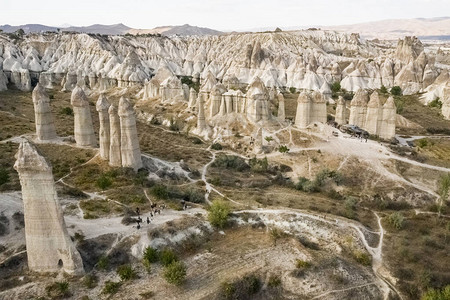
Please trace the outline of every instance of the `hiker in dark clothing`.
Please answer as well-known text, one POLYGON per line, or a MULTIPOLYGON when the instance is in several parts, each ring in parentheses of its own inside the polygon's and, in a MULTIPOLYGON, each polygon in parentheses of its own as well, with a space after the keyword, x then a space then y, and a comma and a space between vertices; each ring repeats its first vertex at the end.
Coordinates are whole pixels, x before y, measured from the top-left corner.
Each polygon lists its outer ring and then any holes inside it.
POLYGON ((140 213, 140 210, 138 206, 136 209, 136 213, 139 217, 140 213))
POLYGON ((150 220, 148 216, 147 219, 147 224, 150 224, 150 220))

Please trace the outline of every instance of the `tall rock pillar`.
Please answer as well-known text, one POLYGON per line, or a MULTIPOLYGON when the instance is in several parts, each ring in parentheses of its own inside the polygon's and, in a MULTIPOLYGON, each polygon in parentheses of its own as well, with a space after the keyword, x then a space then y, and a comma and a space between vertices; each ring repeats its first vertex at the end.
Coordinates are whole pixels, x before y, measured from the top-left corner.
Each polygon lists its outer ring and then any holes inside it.
POLYGON ((58 200, 52 173, 52 168, 47 162, 38 152, 36 148, 27 141, 20 143, 19 150, 16 155, 16 161, 14 167, 18 171, 22 189, 22 195, 24 206, 25 236, 29 269, 38 272, 56 272, 61 269, 70 274, 80 274, 84 273, 82 260, 80 255, 70 238, 65 223, 61 207, 58 200))
POLYGON ((110 151, 110 127, 108 110, 110 105, 105 95, 101 94, 96 104, 96 110, 98 111, 100 124, 99 135, 100 153, 100 157, 104 160, 108 160, 110 151))
POLYGON ((119 103, 118 114, 120 118, 121 140, 121 147, 122 167, 131 167, 136 171, 143 167, 139 145, 139 141, 137 133, 136 123, 135 116, 135 112, 133 106, 127 98, 121 97, 119 103))
POLYGON ((33 91, 32 96, 33 103, 34 105, 35 117, 36 133, 38 140, 48 140, 55 139, 57 135, 56 134, 55 126, 54 126, 52 114, 51 115, 50 100, 45 89, 39 84, 37 84, 33 91))
POLYGON ((110 142, 109 161, 109 165, 116 167, 122 167, 121 151, 121 147, 120 143, 121 139, 120 126, 120 120, 118 115, 117 108, 113 105, 111 105, 108 110, 109 115, 110 127, 110 142))
POLYGON ((339 97, 337 101, 337 104, 335 118, 335 122, 340 125, 345 125, 346 123, 346 102, 341 95, 339 97))
POLYGON ((71 99, 71 105, 73 106, 74 116, 74 131, 75 139, 77 146, 87 146, 96 147, 97 144, 94 132, 90 109, 88 100, 83 90, 77 85, 72 92, 71 99))
POLYGON ((206 123, 204 110, 204 106, 203 97, 199 97, 198 106, 197 126, 197 130, 198 132, 202 132, 205 128, 206 130, 206 123))
POLYGON ((278 116, 277 116, 279 121, 284 122, 285 120, 285 103, 283 94, 280 92, 277 93, 278 105, 278 116))

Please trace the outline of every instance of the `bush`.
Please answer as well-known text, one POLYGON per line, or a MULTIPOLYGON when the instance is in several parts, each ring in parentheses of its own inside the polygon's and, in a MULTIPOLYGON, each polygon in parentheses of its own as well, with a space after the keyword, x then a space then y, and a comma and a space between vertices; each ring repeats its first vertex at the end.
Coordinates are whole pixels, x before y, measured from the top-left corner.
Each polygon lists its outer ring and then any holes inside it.
POLYGON ((389 93, 388 92, 387 88, 383 85, 382 85, 380 89, 380 93, 385 94, 389 93))
POLYGON ((180 131, 180 126, 177 121, 172 118, 170 121, 169 129, 172 131, 176 131, 176 132, 180 131))
POLYGON ((73 114, 73 109, 70 107, 65 107, 61 109, 61 114, 72 116, 73 114))
POLYGON ((268 282, 268 286, 274 288, 272 287, 277 287, 281 285, 281 278, 279 276, 271 275, 269 278, 268 282))
POLYGON ((146 247, 143 254, 143 258, 144 260, 149 262, 150 263, 155 263, 158 261, 159 255, 157 249, 153 248, 149 246, 147 247, 146 247))
POLYGON ((439 97, 435 99, 428 104, 429 107, 434 107, 440 109, 442 109, 443 103, 441 102, 439 97))
POLYGON ((219 228, 223 228, 227 223, 230 212, 230 208, 229 204, 222 200, 214 200, 209 208, 208 213, 208 219, 210 223, 214 226, 219 228))
POLYGON ((251 295, 255 295, 261 290, 262 284, 260 278, 253 274, 244 276, 242 279, 237 280, 232 283, 225 282, 221 284, 220 297, 226 299, 252 299, 251 295))
POLYGON ((279 145, 278 151, 281 153, 287 153, 291 150, 285 145, 281 145, 280 147, 279 145))
POLYGON ((304 177, 299 177, 298 182, 295 186, 296 189, 299 190, 303 191, 308 193, 317 192, 319 191, 319 187, 317 186, 316 181, 312 181, 304 177))
POLYGON ((403 112, 404 106, 404 100, 400 97, 395 97, 394 100, 394 102, 396 106, 396 112, 397 114, 401 114, 403 112))
POLYGON ((167 248, 163 250, 162 250, 159 255, 159 259, 163 266, 167 266, 173 263, 174 262, 178 261, 178 257, 177 256, 172 249, 167 248))
POLYGON ((400 87, 399 86, 395 86, 391 88, 390 93, 395 96, 400 96, 402 95, 402 91, 400 87))
POLYGON ((305 269, 310 267, 312 265, 308 262, 303 260, 297 259, 296 262, 296 268, 301 269, 305 269))
POLYGON ((166 186, 161 184, 156 184, 156 185, 152 187, 150 191, 153 196, 159 199, 167 199, 169 195, 168 192, 168 190, 166 186))
POLYGON ((370 266, 372 263, 372 259, 370 255, 364 252, 360 251, 355 251, 353 254, 356 261, 362 265, 366 266, 370 266))
POLYGON ((265 172, 267 171, 269 166, 268 161, 266 156, 264 159, 258 159, 255 157, 251 159, 250 158, 249 163, 250 167, 252 171, 257 172, 265 172))
POLYGON ((438 290, 432 289, 427 290, 427 292, 422 295, 421 300, 449 300, 450 298, 450 285, 446 285, 442 290, 438 290))
POLYGON ((108 188, 112 185, 113 181, 112 180, 109 176, 107 176, 104 174, 102 174, 97 180, 96 182, 97 186, 103 190, 107 189, 108 188))
POLYGON ((296 92, 296 88, 294 87, 290 87, 289 90, 291 94, 297 93, 296 92))
POLYGON ((179 285, 182 284, 185 279, 186 275, 186 267, 184 263, 179 261, 175 261, 165 267, 163 273, 163 275, 167 282, 175 285, 179 285))
POLYGON ((108 280, 108 281, 105 282, 105 285, 102 291, 102 293, 106 294, 110 294, 111 295, 117 293, 120 287, 120 282, 113 282, 108 280))
POLYGON ((46 287, 47 295, 52 298, 65 298, 71 296, 71 294, 69 288, 69 284, 66 280, 62 282, 56 282, 46 287))
POLYGON ((109 265, 109 258, 106 256, 102 256, 97 263, 97 268, 101 270, 105 270, 108 269, 109 265))
POLYGON ((122 281, 124 281, 131 280, 137 278, 137 275, 135 270, 128 264, 124 265, 122 265, 117 268, 117 272, 122 281))
POLYGON ((0 186, 8 182, 9 182, 10 178, 9 174, 7 170, 8 169, 6 169, 2 167, 0 167, 0 186))
POLYGON ((398 230, 402 229, 404 225, 404 218, 402 214, 398 212, 394 212, 388 216, 388 221, 390 225, 391 225, 398 230))
POLYGON ((339 92, 341 89, 341 87, 340 82, 334 82, 331 86, 331 88, 330 86, 332 92, 335 93, 339 92))
POLYGON ((223 149, 222 145, 219 143, 214 143, 211 145, 211 149, 214 150, 219 151, 223 149))
POLYGON ((212 165, 213 167, 231 169, 241 172, 250 168, 243 158, 237 156, 229 155, 219 155, 215 160, 212 165))
POLYGON ((87 289, 88 288, 91 289, 97 286, 97 282, 98 280, 96 276, 92 274, 86 274, 83 279, 83 283, 87 289))
POLYGON ((424 148, 424 147, 428 146, 428 140, 424 138, 423 139, 419 139, 417 142, 417 146, 420 148, 424 148))

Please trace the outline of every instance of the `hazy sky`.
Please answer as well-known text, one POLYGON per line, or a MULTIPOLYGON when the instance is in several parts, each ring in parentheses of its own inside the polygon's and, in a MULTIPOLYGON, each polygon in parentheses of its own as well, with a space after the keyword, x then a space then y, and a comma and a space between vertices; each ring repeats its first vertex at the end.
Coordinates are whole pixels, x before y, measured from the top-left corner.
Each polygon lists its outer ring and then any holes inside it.
POLYGON ((69 24, 78 26, 89 25, 97 23, 104 24, 122 23, 134 28, 152 28, 156 26, 188 24, 222 30, 239 30, 266 27, 277 27, 350 24, 387 19, 391 19, 446 16, 450 14, 450 0, 293 0, 167 0, 163 1, 145 0, 109 0, 105 1, 87 0, 66 1, 62 0, 0 0, 0 24, 19 25, 29 23, 37 23, 56 26, 63 24, 69 24))

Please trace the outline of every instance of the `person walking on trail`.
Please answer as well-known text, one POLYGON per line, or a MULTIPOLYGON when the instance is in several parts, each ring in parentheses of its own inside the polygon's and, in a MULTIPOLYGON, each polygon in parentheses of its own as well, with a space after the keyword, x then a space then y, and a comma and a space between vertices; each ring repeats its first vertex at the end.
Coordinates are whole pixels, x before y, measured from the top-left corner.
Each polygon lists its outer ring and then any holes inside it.
POLYGON ((136 209, 136 213, 139 217, 140 213, 140 210, 138 206, 136 209))
POLYGON ((147 219, 147 224, 150 224, 150 220, 148 216, 147 219))

